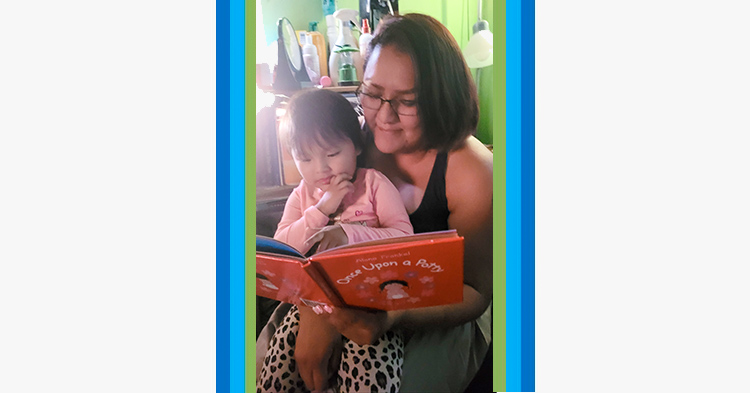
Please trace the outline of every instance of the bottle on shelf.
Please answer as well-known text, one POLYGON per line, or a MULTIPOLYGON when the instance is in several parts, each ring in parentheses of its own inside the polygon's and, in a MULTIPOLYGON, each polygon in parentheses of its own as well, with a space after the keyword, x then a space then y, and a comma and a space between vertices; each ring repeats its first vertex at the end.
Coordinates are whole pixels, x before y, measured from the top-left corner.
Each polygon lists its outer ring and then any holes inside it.
POLYGON ((347 47, 356 49, 356 51, 347 50, 352 59, 356 72, 356 77, 355 81, 361 80, 363 73, 363 60, 358 48, 358 43, 354 39, 351 32, 350 21, 357 19, 357 11, 352 9, 341 9, 336 11, 333 15, 337 21, 338 27, 338 35, 334 45, 332 45, 331 55, 329 61, 329 71, 334 87, 339 85, 337 70, 340 70, 341 49, 347 47))
POLYGON ((305 32, 301 32, 300 36, 303 43, 302 47, 303 59, 309 77, 312 83, 315 85, 319 84, 320 76, 321 78, 320 64, 318 56, 318 49, 313 43, 312 36, 305 32))
POLYGON ((340 56, 338 72, 338 86, 353 86, 358 84, 357 71, 354 62, 353 55, 359 54, 359 50, 346 44, 341 47, 337 47, 336 51, 340 56))
POLYGON ((359 47, 361 55, 363 59, 367 57, 367 52, 369 44, 373 37, 370 31, 369 21, 367 18, 363 18, 362 21, 361 34, 359 38, 359 47))

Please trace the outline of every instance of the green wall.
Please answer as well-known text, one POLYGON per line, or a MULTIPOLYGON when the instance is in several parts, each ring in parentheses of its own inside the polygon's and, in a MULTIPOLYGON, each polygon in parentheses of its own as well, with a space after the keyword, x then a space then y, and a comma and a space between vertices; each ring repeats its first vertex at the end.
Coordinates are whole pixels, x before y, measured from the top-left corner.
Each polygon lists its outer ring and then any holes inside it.
MULTIPOLYGON (((399 13, 419 12, 430 15, 441 21, 449 30, 462 48, 467 44, 472 33, 472 27, 478 20, 476 0, 399 0, 399 13)), ((325 35, 327 28, 322 8, 322 0, 261 0, 264 29, 267 43, 273 43, 277 38, 276 21, 282 17, 287 17, 296 30, 306 30, 310 21, 318 21, 318 30, 325 35)), ((479 80, 480 112, 480 120, 477 132, 478 139, 487 144, 492 144, 493 114, 491 110, 493 101, 492 93, 493 77, 493 66, 482 68, 479 80)), ((495 32, 493 17, 493 0, 482 0, 482 17, 489 22, 491 32, 495 32)), ((337 0, 337 8, 350 8, 359 11, 359 0, 337 0)), ((475 76, 477 70, 472 70, 475 76)))
MULTIPOLYGON (((307 30, 309 22, 318 21, 318 31, 325 35, 327 30, 325 19, 322 8, 322 0, 261 0, 265 36, 268 44, 275 42, 278 37, 277 32, 276 23, 280 17, 284 17, 288 18, 296 30, 307 30)), ((359 10, 359 0, 336 0, 337 8, 349 8, 359 10)))

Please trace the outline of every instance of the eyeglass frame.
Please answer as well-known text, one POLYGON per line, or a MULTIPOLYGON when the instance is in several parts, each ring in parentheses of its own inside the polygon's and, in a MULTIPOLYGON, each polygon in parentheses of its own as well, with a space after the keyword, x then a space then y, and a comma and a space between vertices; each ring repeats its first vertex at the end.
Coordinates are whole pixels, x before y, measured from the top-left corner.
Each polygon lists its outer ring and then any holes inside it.
MULTIPOLYGON (((366 109, 376 110, 378 111, 382 108, 383 104, 387 102, 391 108, 391 110, 399 116, 418 116, 418 111, 413 114, 405 114, 399 113, 397 109, 395 109, 401 105, 400 101, 402 100, 395 98, 389 99, 385 99, 381 96, 378 96, 363 92, 362 88, 365 84, 360 84, 356 90, 355 95, 363 109, 365 108, 360 97, 360 94, 367 96, 374 99, 379 99, 381 102, 377 109, 371 108, 366 109), (396 102, 396 106, 392 103, 395 101, 396 102)), ((416 98, 414 101, 416 102, 416 98)))

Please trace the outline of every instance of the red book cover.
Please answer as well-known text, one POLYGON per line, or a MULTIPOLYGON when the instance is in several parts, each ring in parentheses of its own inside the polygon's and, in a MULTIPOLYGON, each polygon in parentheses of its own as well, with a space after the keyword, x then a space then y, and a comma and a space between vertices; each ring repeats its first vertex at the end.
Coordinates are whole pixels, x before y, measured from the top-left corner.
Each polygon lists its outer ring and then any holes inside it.
POLYGON ((454 230, 398 237, 354 244, 331 249, 305 258, 289 246, 269 238, 261 237, 256 238, 256 249, 257 295, 297 304, 327 303, 336 306, 360 307, 383 310, 394 310, 427 307, 461 302, 463 294, 463 239, 454 230))

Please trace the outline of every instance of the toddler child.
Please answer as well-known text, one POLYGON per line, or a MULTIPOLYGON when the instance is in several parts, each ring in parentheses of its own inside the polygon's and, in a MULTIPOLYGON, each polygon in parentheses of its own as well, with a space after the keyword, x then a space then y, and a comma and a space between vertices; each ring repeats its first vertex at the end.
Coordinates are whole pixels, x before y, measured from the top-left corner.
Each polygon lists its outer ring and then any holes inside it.
MULTIPOLYGON (((291 154, 302 179, 287 200, 282 218, 273 237, 293 246, 303 253, 311 253, 349 243, 413 234, 413 229, 398 191, 388 179, 377 170, 357 167, 357 157, 362 151, 364 143, 357 115, 348 100, 338 93, 326 90, 310 89, 296 94, 290 101, 280 127, 282 142, 291 154)), ((343 347, 340 362, 336 354, 331 354, 332 367, 337 369, 336 389, 341 392, 374 391, 399 391, 404 340, 400 333, 389 331, 372 345, 360 346, 343 337, 309 308, 292 306, 271 340, 271 346, 264 359, 257 383, 257 392, 304 392, 306 379, 310 388, 321 388, 332 383, 321 382, 319 374, 301 376, 293 351, 298 347, 313 348, 320 347, 310 340, 341 340, 343 347), (301 317, 303 329, 315 330, 315 337, 306 334, 298 338, 301 317), (306 327, 307 319, 314 326, 306 327)))

